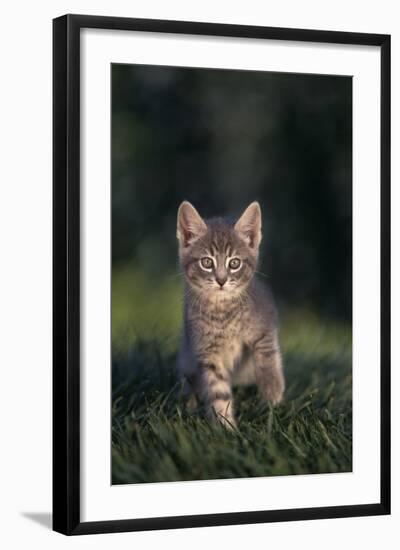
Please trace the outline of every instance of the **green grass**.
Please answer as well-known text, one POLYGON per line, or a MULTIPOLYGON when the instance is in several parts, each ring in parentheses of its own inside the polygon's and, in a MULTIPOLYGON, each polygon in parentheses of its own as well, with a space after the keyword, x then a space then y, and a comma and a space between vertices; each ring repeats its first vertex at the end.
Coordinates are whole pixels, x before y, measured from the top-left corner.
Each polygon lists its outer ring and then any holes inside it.
POLYGON ((301 474, 352 471, 352 393, 351 370, 351 325, 323 321, 306 312, 283 313, 281 335, 287 384, 284 402, 274 409, 260 402, 255 388, 241 388, 234 392, 239 430, 232 433, 221 427, 210 426, 199 411, 189 415, 180 396, 180 386, 175 374, 175 347, 177 321, 173 318, 174 331, 166 344, 159 335, 152 343, 148 332, 144 339, 134 330, 125 332, 125 345, 121 334, 115 338, 113 358, 112 481, 115 484, 301 474))
POLYGON ((137 340, 150 340, 156 333, 158 341, 162 341, 163 352, 173 350, 177 348, 182 315, 182 280, 178 273, 161 273, 159 276, 135 269, 130 263, 117 269, 113 268, 112 277, 112 336, 113 348, 127 353, 130 346, 137 340))

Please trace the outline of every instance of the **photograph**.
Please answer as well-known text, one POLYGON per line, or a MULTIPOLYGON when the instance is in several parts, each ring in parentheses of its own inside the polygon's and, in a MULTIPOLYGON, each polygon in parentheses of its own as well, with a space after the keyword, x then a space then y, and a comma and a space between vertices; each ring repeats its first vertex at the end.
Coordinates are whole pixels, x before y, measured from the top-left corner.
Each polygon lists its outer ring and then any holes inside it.
POLYGON ((111 381, 111 483, 115 485, 352 472, 352 76, 111 63, 111 381))

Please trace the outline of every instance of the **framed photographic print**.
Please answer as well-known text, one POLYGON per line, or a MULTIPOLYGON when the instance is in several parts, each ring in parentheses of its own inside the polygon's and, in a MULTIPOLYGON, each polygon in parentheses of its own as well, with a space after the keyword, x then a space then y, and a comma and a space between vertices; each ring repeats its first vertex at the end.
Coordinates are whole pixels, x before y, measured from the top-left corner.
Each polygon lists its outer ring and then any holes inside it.
POLYGON ((386 35, 75 15, 54 19, 54 423, 53 528, 65 535, 390 514, 390 37, 386 35))

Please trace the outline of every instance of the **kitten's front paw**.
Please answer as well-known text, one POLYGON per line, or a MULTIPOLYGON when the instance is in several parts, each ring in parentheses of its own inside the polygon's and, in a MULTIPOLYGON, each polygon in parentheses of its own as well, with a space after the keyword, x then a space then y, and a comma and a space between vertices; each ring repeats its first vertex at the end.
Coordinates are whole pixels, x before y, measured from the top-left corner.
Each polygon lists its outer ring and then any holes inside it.
POLYGON ((186 408, 189 413, 191 413, 195 412, 198 407, 198 401, 195 395, 192 392, 186 399, 186 408))
POLYGON ((277 373, 272 377, 267 380, 269 381, 263 381, 260 385, 260 390, 262 395, 264 399, 273 405, 277 405, 282 401, 285 387, 283 375, 281 373, 277 373))
POLYGON ((228 414, 221 412, 217 412, 213 409, 209 410, 206 416, 209 423, 215 426, 221 425, 228 430, 232 430, 233 431, 237 429, 236 421, 233 415, 228 414))
POLYGON ((276 405, 280 403, 282 401, 284 392, 283 388, 268 388, 268 390, 266 393, 266 398, 272 405, 276 405))
POLYGON ((219 415, 217 419, 217 420, 222 426, 228 430, 232 430, 233 431, 237 429, 237 426, 234 418, 232 417, 227 417, 221 416, 219 415))

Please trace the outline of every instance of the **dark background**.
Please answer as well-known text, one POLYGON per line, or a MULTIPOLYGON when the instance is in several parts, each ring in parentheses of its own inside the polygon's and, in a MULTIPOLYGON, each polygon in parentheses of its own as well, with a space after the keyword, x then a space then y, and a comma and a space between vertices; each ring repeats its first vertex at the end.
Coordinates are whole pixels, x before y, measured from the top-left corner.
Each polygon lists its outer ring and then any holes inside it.
MULTIPOLYGON (((261 271, 266 274, 281 307, 312 311, 319 316, 344 320, 351 320, 352 166, 352 77, 276 73, 247 71, 181 68, 114 64, 112 68, 112 252, 114 308, 136 307, 126 288, 130 285, 144 285, 139 310, 143 311, 146 293, 161 287, 177 270, 176 211, 183 198, 191 201, 203 216, 226 215, 238 216, 251 201, 259 199, 263 214, 263 231, 261 271)), ((119 328, 124 316, 112 311, 119 328)), ((168 324, 168 314, 163 321, 168 324)))

